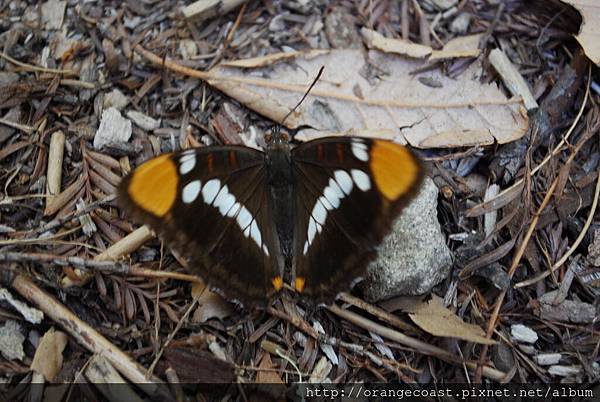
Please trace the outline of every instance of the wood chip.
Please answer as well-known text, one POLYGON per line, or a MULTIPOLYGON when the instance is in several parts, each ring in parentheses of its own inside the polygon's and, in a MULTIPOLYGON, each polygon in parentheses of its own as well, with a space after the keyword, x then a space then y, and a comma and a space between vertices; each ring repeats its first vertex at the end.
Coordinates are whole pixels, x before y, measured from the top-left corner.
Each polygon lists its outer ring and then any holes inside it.
POLYGON ((521 96, 524 101, 525 107, 529 110, 537 108, 538 104, 533 95, 527 83, 517 69, 511 62, 502 50, 496 48, 491 51, 489 55, 489 60, 491 64, 496 70, 509 90, 514 95, 521 96))

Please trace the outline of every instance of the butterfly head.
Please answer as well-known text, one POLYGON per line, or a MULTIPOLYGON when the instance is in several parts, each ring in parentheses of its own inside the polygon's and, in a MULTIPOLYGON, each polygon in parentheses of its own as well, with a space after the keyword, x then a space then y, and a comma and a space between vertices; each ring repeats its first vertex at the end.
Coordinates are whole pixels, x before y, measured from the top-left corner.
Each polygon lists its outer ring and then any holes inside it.
POLYGON ((291 139, 290 135, 286 132, 281 132, 281 125, 274 125, 271 129, 269 133, 265 134, 264 138, 268 148, 276 148, 280 146, 284 146, 285 147, 289 144, 291 139))

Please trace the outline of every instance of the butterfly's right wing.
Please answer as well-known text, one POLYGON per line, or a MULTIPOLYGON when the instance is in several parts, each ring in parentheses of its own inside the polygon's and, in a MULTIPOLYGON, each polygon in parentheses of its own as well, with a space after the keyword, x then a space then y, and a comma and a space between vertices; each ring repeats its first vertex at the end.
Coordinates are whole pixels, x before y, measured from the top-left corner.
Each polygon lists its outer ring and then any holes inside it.
POLYGON ((161 155, 141 165, 122 181, 118 190, 119 203, 129 215, 139 222, 148 224, 165 240, 177 250, 191 259, 190 268, 194 270, 210 284, 224 291, 227 296, 241 301, 245 304, 262 304, 268 300, 274 289, 279 290, 283 263, 279 259, 281 255, 269 203, 267 178, 263 153, 249 148, 236 146, 220 146, 192 149, 172 154, 161 155))

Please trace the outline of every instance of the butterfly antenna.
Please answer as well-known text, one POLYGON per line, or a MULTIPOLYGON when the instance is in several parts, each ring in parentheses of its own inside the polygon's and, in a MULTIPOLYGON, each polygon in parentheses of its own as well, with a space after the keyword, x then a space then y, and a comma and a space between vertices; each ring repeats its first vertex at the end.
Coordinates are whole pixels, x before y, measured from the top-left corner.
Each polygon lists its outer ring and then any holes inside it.
POLYGON ((285 121, 302 103, 308 95, 321 76, 324 69, 324 65, 323 67, 322 65, 316 77, 313 81, 310 86, 301 99, 288 113, 280 122, 280 126, 284 126, 283 125, 285 121))

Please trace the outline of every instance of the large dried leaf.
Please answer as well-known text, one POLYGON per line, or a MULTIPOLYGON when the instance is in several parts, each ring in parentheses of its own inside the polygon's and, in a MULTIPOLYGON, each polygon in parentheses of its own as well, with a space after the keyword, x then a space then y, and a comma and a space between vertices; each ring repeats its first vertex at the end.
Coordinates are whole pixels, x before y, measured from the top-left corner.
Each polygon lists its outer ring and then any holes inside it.
POLYGON ((597 0, 561 0, 575 7, 580 13, 582 17, 582 24, 579 33, 576 38, 584 50, 589 59, 597 65, 600 65, 600 2, 597 0))
MULTIPOLYGON (((439 71, 415 72, 425 65, 423 61, 411 60, 373 50, 366 53, 355 50, 332 50, 326 53, 316 51, 303 53, 292 61, 276 63, 268 67, 246 69, 218 66, 210 71, 209 83, 254 110, 276 121, 281 121, 302 96, 321 66, 325 67, 323 75, 299 109, 286 120, 285 125, 291 128, 307 125, 316 130, 303 130, 297 138, 304 140, 337 133, 384 137, 421 148, 484 145, 514 141, 526 132, 528 119, 520 99, 507 99, 495 84, 482 84, 475 77, 480 68, 477 64, 455 79, 444 76, 439 71)), ((244 65, 253 65, 247 61, 244 65)))
POLYGON ((444 307, 441 299, 434 295, 429 302, 416 301, 412 306, 409 306, 404 310, 410 313, 409 315, 415 324, 425 331, 435 336, 451 337, 482 344, 495 344, 496 342, 485 337, 484 331, 477 325, 466 323, 459 318, 456 314, 444 307))
POLYGON ((61 370, 63 362, 63 351, 67 343, 67 338, 66 334, 60 331, 55 331, 55 329, 51 327, 43 336, 37 348, 32 362, 30 368, 43 375, 46 381, 53 382, 55 378, 61 370))

